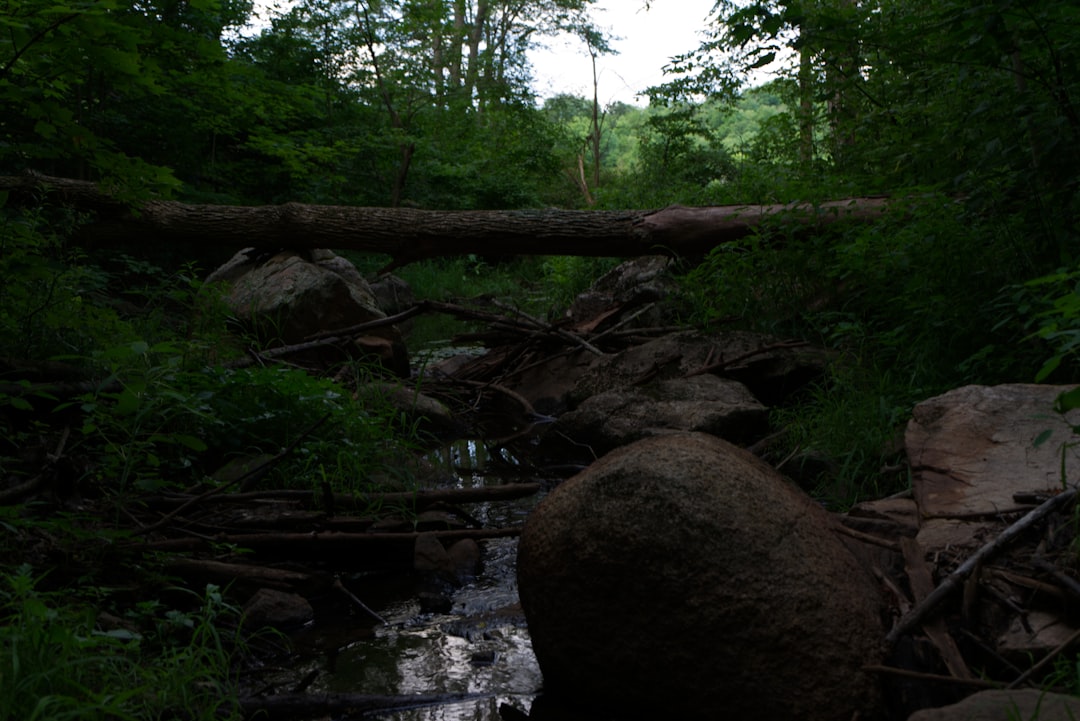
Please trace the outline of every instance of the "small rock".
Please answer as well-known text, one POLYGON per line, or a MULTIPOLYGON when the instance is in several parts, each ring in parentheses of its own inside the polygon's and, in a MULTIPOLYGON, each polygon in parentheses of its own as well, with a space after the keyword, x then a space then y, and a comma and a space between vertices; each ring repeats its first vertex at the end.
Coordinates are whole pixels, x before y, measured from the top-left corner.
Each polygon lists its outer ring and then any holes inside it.
MULTIPOLYGON (((648 303, 663 300, 677 291, 678 285, 669 272, 673 260, 666 256, 643 256, 623 262, 596 280, 590 288, 575 299, 567 315, 576 321, 590 320, 612 309, 621 307, 632 309, 648 303)), ((668 324, 672 319, 673 314, 658 307, 634 320, 636 326, 650 325, 654 326, 668 324)))
POLYGON ((252 628, 272 627, 281 630, 288 630, 298 628, 312 621, 314 617, 314 611, 309 602, 300 595, 264 588, 255 592, 242 608, 246 625, 252 628))
POLYGON ((451 546, 447 551, 451 564, 453 574, 460 582, 475 577, 479 569, 481 554, 480 547, 474 539, 462 539, 451 546))
POLYGON ((417 536, 414 547, 414 560, 413 564, 414 570, 421 572, 450 572, 452 568, 452 562, 445 548, 434 533, 422 533, 417 536))
POLYGON ((400 277, 390 274, 385 274, 369 284, 371 290, 375 297, 379 308, 389 316, 395 315, 409 309, 416 304, 416 297, 408 283, 400 277))
MULTIPOLYGON (((367 282, 350 262, 328 250, 297 251, 285 250, 263 259, 247 249, 241 251, 207 278, 207 285, 221 283, 227 287, 225 300, 231 311, 248 330, 273 343, 292 344, 303 342, 319 331, 333 331, 387 317, 379 308, 367 282)), ((361 343, 354 343, 357 354, 370 353, 396 374, 406 377, 409 372, 407 356, 398 328, 390 326, 371 330, 361 343)), ((341 361, 341 350, 332 348, 316 348, 306 352, 314 359, 341 361)))

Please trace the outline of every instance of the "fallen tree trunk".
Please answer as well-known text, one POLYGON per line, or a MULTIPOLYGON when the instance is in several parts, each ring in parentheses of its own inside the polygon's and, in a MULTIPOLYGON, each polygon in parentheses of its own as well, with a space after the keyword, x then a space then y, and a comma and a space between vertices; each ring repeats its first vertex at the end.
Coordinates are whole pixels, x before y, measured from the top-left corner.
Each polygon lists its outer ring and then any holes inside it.
POLYGON ((610 257, 631 257, 648 254, 701 255, 717 245, 747 237, 769 223, 782 223, 783 230, 810 231, 838 221, 871 221, 881 216, 889 205, 886 197, 861 197, 816 204, 809 203, 700 207, 673 206, 658 210, 593 211, 561 210, 447 211, 291 204, 268 206, 197 205, 157 200, 129 204, 118 200, 94 183, 41 176, 0 176, 0 190, 11 191, 11 201, 37 205, 45 195, 94 213, 95 219, 80 229, 81 238, 99 245, 136 241, 183 242, 209 246, 349 249, 391 255, 395 266, 430 257, 470 254, 487 255, 564 255, 610 257))

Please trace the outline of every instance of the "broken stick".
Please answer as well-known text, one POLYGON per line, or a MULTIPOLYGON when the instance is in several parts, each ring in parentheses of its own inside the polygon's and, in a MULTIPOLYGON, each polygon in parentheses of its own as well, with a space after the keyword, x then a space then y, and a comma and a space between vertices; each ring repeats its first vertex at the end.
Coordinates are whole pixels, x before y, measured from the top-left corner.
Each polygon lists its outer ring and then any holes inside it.
POLYGON ((890 647, 905 633, 917 625, 949 595, 953 590, 961 585, 966 577, 981 563, 1000 550, 1023 532, 1051 513, 1065 505, 1075 498, 1077 492, 1075 488, 1070 488, 1051 498, 1010 526, 992 541, 982 547, 957 568, 928 595, 899 620, 892 630, 887 634, 885 641, 890 647))

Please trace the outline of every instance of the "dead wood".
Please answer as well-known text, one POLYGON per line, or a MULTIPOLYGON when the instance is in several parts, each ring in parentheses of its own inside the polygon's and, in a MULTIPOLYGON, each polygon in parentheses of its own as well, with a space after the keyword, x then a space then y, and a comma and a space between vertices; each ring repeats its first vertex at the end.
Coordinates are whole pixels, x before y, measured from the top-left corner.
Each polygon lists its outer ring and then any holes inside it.
POLYGON ((239 484, 242 489, 246 489, 254 482, 263 477, 277 464, 291 453, 299 444, 303 440, 329 418, 329 414, 325 414, 303 431, 285 448, 276 455, 229 482, 213 488, 197 496, 190 499, 154 523, 137 529, 133 533, 137 535, 149 533, 166 525, 174 518, 190 507, 211 497, 222 493, 234 485, 239 484))
POLYGON ((388 622, 368 606, 342 584, 340 578, 335 577, 333 583, 333 588, 338 591, 354 605, 363 611, 381 624, 386 625, 388 622))
POLYGON ((1006 687, 1010 689, 1017 688, 1025 683, 1031 678, 1043 670, 1059 656, 1078 641, 1080 641, 1080 630, 1077 630, 1064 641, 1052 650, 1038 662, 1018 677, 1006 687))
POLYGON ((784 350, 811 346, 807 341, 784 341, 758 348, 730 359, 721 359, 715 362, 708 362, 702 367, 686 373, 684 377, 689 377, 728 369, 744 361, 757 356, 769 353, 776 350, 784 350))
MULTIPOLYGON (((973 676, 953 638, 950 635, 941 617, 923 620, 923 628, 928 637, 937 649, 945 665, 954 677, 962 679, 969 679, 973 676)), ((905 562, 905 568, 916 604, 922 602, 934 590, 932 574, 929 567, 926 563, 923 551, 915 538, 901 538, 900 544, 905 562)))
POLYGON ((922 621, 929 614, 951 593, 983 562, 1001 550, 1029 528, 1053 512, 1072 502, 1076 495, 1076 488, 1070 488, 1045 502, 1014 523, 993 540, 978 550, 956 569, 929 594, 902 617, 887 635, 885 641, 888 646, 892 646, 900 637, 922 621))
POLYGON ((537 329, 548 334, 556 335, 560 338, 573 344, 581 347, 598 356, 605 356, 604 352, 600 350, 583 338, 569 331, 539 320, 519 309, 511 307, 497 301, 493 301, 494 305, 526 320, 537 329))
MULTIPOLYGON (((398 492, 354 494, 333 494, 333 504, 335 508, 363 509, 370 507, 406 507, 419 511, 436 504, 456 504, 503 501, 527 497, 538 492, 542 485, 538 483, 512 483, 503 485, 471 488, 451 488, 398 492)), ((311 490, 269 490, 219 495, 214 499, 216 503, 245 504, 257 501, 280 501, 315 504, 317 493, 311 490)), ((188 502, 189 496, 175 497, 161 497, 147 502, 152 505, 178 505, 188 502)))
POLYGON ((493 694, 461 693, 429 694, 417 694, 397 696, 348 693, 332 694, 282 694, 265 697, 248 697, 240 700, 240 708, 245 718, 263 721, 279 721, 328 715, 347 714, 351 717, 381 711, 404 710, 493 698, 493 694))
POLYGON ((897 542, 857 530, 846 525, 842 522, 833 524, 833 530, 844 535, 846 535, 861 542, 877 546, 891 551, 900 552, 901 548, 897 542))
MULTIPOLYGON (((292 550, 303 550, 310 554, 324 552, 340 552, 360 549, 368 545, 386 544, 413 545, 420 532, 385 533, 314 532, 306 533, 228 533, 205 537, 174 538, 130 543, 123 547, 163 551, 189 551, 220 544, 232 545, 253 550, 270 550, 286 548, 292 550)), ((520 528, 494 528, 426 532, 445 542, 446 547, 459 540, 515 537, 520 535, 520 528)))
POLYGON ((107 189, 91 183, 62 178, 30 175, 0 177, 0 190, 11 190, 11 204, 40 205, 42 190, 53 199, 93 213, 94 219, 80 228, 80 237, 99 246, 152 238, 161 243, 182 242, 210 247, 269 247, 350 249, 391 255, 395 267, 426 258, 470 254, 566 255, 604 257, 635 257, 659 252, 682 256, 700 256, 717 245, 742 239, 774 223, 786 233, 812 232, 832 223, 848 221, 865 222, 882 217, 890 201, 881 197, 852 198, 818 204, 804 203, 693 208, 677 206, 656 210, 584 211, 551 209, 531 210, 446 212, 398 208, 370 208, 293 204, 253 207, 185 204, 173 201, 155 200, 129 203, 112 196, 107 189))
POLYGON ((1075 599, 1080 599, 1080 584, 1076 580, 1062 572, 1059 568, 1041 558, 1035 558, 1032 564, 1034 567, 1047 572, 1059 583, 1064 591, 1075 599))
POLYGON ((314 572, 305 572, 257 565, 232 563, 203 559, 175 558, 167 560, 164 567, 169 571, 184 577, 194 577, 212 581, 223 587, 235 581, 240 581, 263 587, 281 590, 302 590, 309 592, 330 586, 332 580, 325 574, 314 572))
MULTIPOLYGON (((996 568, 992 570, 993 577, 1012 585, 1043 594, 1060 601, 1066 597, 1066 592, 1060 587, 1043 582, 1026 576, 1001 569, 996 568)), ((1076 598, 1080 600, 1080 592, 1074 592, 1076 598)), ((1077 582, 1070 580, 1073 584, 1077 582)), ((1038 561, 1035 566, 1038 567, 1038 561)))
POLYGON ((867 665, 862 667, 864 671, 901 677, 918 680, 936 682, 946 684, 966 686, 984 689, 998 689, 1005 688, 1004 684, 977 678, 962 678, 914 671, 906 669, 882 665, 867 665))

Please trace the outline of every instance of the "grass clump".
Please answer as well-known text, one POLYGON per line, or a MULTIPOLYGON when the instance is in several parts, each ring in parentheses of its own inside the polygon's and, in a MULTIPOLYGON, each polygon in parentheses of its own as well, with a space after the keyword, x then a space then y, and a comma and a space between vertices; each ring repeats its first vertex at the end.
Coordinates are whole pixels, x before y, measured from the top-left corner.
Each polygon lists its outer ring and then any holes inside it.
POLYGON ((781 446, 770 454, 770 460, 779 465, 781 470, 797 479, 810 494, 835 510, 844 510, 861 501, 880 498, 905 489, 909 482, 906 472, 899 471, 903 447, 902 430, 918 397, 913 390, 886 369, 863 367, 842 358, 830 367, 825 378, 807 389, 794 404, 773 410, 772 417, 773 426, 784 429, 781 446))
POLYGON ((57 594, 41 591, 29 565, 23 565, 4 576, 0 597, 0 721, 97 720, 120 719, 136 721, 165 718, 183 718, 192 721, 226 721, 243 718, 235 704, 237 685, 231 666, 231 642, 222 636, 223 618, 235 616, 235 610, 226 605, 217 589, 209 586, 199 605, 191 612, 150 613, 161 608, 143 607, 143 617, 105 631, 99 628, 92 610, 57 594), (140 631, 135 621, 152 624, 149 634, 140 631))

